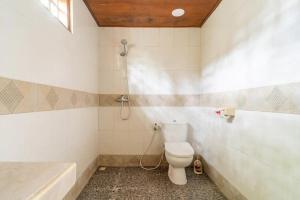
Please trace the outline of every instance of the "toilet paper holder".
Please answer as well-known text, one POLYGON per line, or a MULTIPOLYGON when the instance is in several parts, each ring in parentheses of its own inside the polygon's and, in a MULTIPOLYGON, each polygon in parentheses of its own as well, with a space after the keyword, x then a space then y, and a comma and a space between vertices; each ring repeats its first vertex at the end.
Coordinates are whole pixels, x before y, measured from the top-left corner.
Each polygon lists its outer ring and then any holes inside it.
POLYGON ((220 109, 216 111, 216 113, 217 115, 226 119, 233 118, 235 117, 235 109, 233 108, 223 108, 225 109, 220 109))

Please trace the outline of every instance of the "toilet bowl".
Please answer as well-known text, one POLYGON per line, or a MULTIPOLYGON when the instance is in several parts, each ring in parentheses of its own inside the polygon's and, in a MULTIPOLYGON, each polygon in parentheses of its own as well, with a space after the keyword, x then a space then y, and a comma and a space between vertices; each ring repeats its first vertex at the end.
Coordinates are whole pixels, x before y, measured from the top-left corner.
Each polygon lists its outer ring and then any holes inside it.
POLYGON ((164 137, 165 153, 166 159, 169 164, 168 175, 170 180, 175 184, 179 185, 183 185, 187 183, 185 168, 190 165, 193 159, 194 151, 191 145, 187 142, 188 124, 181 124, 174 122, 176 123, 163 124, 162 131, 164 137))
POLYGON ((169 164, 168 174, 169 178, 174 184, 181 185, 185 185, 187 182, 185 167, 189 166, 192 162, 194 153, 194 151, 190 144, 186 142, 175 142, 171 143, 167 142, 166 144, 165 142, 165 154, 167 161, 169 164))

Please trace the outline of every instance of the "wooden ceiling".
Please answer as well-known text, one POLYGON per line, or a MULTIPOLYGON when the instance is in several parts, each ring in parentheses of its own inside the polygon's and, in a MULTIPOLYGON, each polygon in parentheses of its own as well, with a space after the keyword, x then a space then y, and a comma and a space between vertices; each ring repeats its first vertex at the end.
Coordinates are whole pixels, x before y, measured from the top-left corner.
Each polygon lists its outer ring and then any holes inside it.
POLYGON ((206 20, 219 4, 222 0, 84 0, 88 8, 99 26, 104 27, 201 27, 206 20), (185 10, 185 14, 180 17, 174 17, 171 15, 172 9, 181 8, 185 10))

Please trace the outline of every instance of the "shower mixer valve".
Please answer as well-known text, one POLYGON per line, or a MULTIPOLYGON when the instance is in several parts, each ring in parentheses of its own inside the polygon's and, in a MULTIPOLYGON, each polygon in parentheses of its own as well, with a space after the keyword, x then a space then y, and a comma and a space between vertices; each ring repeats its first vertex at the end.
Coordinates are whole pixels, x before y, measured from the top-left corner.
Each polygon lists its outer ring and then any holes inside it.
POLYGON ((125 102, 129 102, 129 96, 127 95, 123 95, 119 96, 116 100, 116 102, 121 102, 121 103, 125 102))

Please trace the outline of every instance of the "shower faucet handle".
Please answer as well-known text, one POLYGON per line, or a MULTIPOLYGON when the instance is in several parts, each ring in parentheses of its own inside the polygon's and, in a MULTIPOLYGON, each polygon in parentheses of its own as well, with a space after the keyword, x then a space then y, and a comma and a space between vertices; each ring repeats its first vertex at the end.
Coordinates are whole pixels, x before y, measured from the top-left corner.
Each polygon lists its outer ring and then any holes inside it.
POLYGON ((120 103, 124 102, 128 102, 129 100, 129 96, 127 95, 122 95, 118 97, 115 101, 118 102, 122 102, 120 103))

